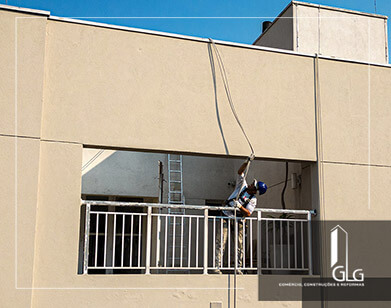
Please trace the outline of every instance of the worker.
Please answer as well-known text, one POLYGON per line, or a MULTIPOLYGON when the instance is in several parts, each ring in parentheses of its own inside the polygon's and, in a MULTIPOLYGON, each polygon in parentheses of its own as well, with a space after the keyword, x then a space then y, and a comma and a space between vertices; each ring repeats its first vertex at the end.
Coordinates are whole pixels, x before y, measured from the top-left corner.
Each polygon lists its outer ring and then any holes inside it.
MULTIPOLYGON (((243 228, 244 218, 250 216, 253 212, 257 204, 257 200, 255 196, 258 190, 260 196, 266 192, 267 188, 266 184, 260 181, 255 180, 248 186, 246 182, 244 172, 248 164, 254 159, 254 155, 252 153, 240 167, 238 170, 238 174, 234 191, 225 202, 224 206, 234 207, 237 212, 236 216, 238 217, 238 234, 237 238, 238 244, 237 257, 237 268, 241 268, 243 259, 243 228)), ((216 243, 216 253, 215 264, 217 269, 213 271, 214 273, 221 274, 220 268, 223 266, 222 261, 222 256, 224 255, 225 245, 227 244, 228 232, 228 223, 230 224, 230 228, 232 235, 230 235, 233 243, 233 247, 235 247, 234 241, 235 237, 234 211, 228 210, 222 211, 223 221, 223 236, 221 236, 221 227, 218 229, 216 243)), ((242 272, 238 269, 236 274, 242 274, 242 272)))

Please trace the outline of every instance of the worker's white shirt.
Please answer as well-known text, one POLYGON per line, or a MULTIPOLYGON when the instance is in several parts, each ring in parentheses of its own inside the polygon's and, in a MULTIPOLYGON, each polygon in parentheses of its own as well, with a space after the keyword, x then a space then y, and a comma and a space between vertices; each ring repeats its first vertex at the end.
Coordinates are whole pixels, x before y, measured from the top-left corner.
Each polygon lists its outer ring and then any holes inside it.
MULTIPOLYGON (((243 188, 242 191, 246 189, 248 186, 244 177, 244 176, 243 172, 242 174, 237 176, 235 189, 234 189, 233 193, 229 196, 228 200, 232 199, 236 199, 239 193, 240 193, 240 189, 243 184, 243 188)), ((257 202, 257 200, 255 196, 253 196, 250 200, 245 208, 250 212, 250 214, 253 212, 256 206, 257 202)), ((232 211, 223 211, 223 214, 230 217, 234 216, 234 212, 232 211)), ((246 192, 243 196, 244 199, 248 198, 251 196, 246 192)), ((232 201, 227 205, 233 207, 234 207, 234 201, 232 201)), ((243 205, 244 203, 241 199, 237 200, 243 205)))

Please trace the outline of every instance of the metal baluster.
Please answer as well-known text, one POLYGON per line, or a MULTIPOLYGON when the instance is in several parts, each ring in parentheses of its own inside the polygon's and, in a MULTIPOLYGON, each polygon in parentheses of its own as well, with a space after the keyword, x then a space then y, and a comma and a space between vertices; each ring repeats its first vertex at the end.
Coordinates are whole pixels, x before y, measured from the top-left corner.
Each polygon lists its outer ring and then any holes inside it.
POLYGON ((303 223, 301 220, 301 252, 302 260, 302 264, 301 268, 304 268, 304 249, 303 234, 303 223))
POLYGON ((296 226, 296 221, 294 221, 294 242, 295 258, 295 270, 297 267, 297 241, 296 226))
POLYGON ((203 274, 207 274, 208 262, 208 209, 204 209, 204 243, 203 247, 204 251, 203 258, 203 274))
POLYGON ((99 215, 97 212, 96 217, 96 226, 95 243, 95 267, 97 267, 97 263, 98 249, 98 240, 99 224, 99 215))
POLYGON ((287 221, 287 235, 288 251, 288 266, 289 270, 291 268, 290 265, 290 234, 289 225, 289 221, 287 221))
POLYGON ((168 216, 165 216, 165 239, 164 256, 164 267, 167 267, 167 251, 168 247, 167 238, 167 232, 168 220, 168 216))
POLYGON ((151 229, 152 209, 150 206, 148 206, 147 211, 147 230, 146 249, 146 255, 145 266, 146 268, 145 273, 146 275, 150 274, 150 270, 151 250, 151 234, 152 230, 151 229))
POLYGON ((86 204, 85 224, 84 244, 84 258, 83 274, 87 274, 88 272, 88 267, 89 251, 89 247, 90 227, 90 218, 91 220, 90 213, 90 204, 86 204))
POLYGON ((269 268, 269 250, 268 246, 269 238, 268 221, 269 220, 265 220, 265 226, 266 242, 266 268, 269 268))
POLYGON ((307 221, 308 233, 307 237, 308 239, 308 265, 309 275, 311 275, 313 274, 312 263, 312 239, 311 220, 311 215, 310 211, 307 215, 307 217, 308 223, 307 221))
POLYGON ((122 225, 121 242, 121 267, 123 267, 124 251, 124 237, 125 221, 125 216, 123 213, 122 218, 122 225))
MULTIPOLYGON (((252 220, 249 220, 250 232, 250 267, 253 268, 253 244, 252 231, 252 227, 253 223, 252 220)), ((259 238, 259 242, 261 243, 261 238, 259 238)), ((261 224, 261 220, 257 223, 261 224)), ((261 225, 260 226, 261 228, 261 225)))
POLYGON ((182 215, 181 220, 181 241, 180 256, 180 267, 182 268, 183 263, 182 259, 183 261, 183 228, 184 218, 182 215))
POLYGON ((189 225, 188 229, 189 233, 188 248, 188 266, 190 269, 191 261, 191 225, 192 221, 191 217, 188 217, 189 221, 189 225))
POLYGON ((112 266, 115 267, 115 255, 116 239, 116 224, 117 216, 118 215, 114 214, 114 219, 113 236, 113 247, 112 262, 112 266))
POLYGON ((108 223, 107 222, 108 218, 108 214, 106 212, 105 217, 105 223, 104 240, 104 257, 103 266, 106 267, 106 260, 107 246, 106 248, 107 244, 107 227, 108 223))
POLYGON ((223 242, 223 220, 224 219, 220 218, 220 252, 221 258, 220 260, 221 264, 219 265, 222 269, 223 265, 224 256, 223 251, 223 246, 225 246, 225 244, 223 242))
POLYGON ((174 214, 173 219, 173 236, 172 241, 173 245, 172 250, 172 267, 175 267, 175 231, 176 217, 174 214))
POLYGON ((258 275, 261 275, 262 273, 262 223, 262 213, 263 212, 259 211, 257 213, 257 267, 258 275))
POLYGON ((275 220, 273 220, 273 250, 274 254, 273 263, 273 267, 276 268, 276 246, 275 231, 275 220))
POLYGON ((216 268, 215 259, 215 247, 216 249, 215 240, 216 224, 216 217, 213 217, 213 268, 216 268))
POLYGON ((139 215, 139 225, 138 242, 138 267, 142 266, 141 265, 141 231, 142 221, 142 217, 143 216, 139 215))
POLYGON ((282 220, 280 220, 280 257, 281 261, 280 268, 283 268, 283 233, 282 224, 282 220))
POLYGON ((245 263, 246 259, 246 239, 246 225, 247 219, 244 219, 242 222, 243 233, 242 234, 243 238, 242 243, 243 257, 242 264, 242 268, 244 268, 246 267, 245 263))
POLYGON ((196 266, 198 269, 198 264, 199 252, 198 248, 199 244, 198 246, 199 240, 199 217, 197 217, 196 234, 196 266))
POLYGON ((231 233, 230 229, 231 221, 232 220, 227 220, 228 226, 228 266, 226 267, 230 268, 231 267, 230 258, 231 251, 230 251, 231 233))
POLYGON ((160 217, 158 213, 156 217, 157 221, 156 236, 156 261, 155 263, 157 268, 159 266, 160 256, 160 236, 161 220, 161 215, 160 217))
POLYGON ((134 238, 133 232, 134 216, 132 213, 131 218, 131 222, 130 239, 130 267, 132 267, 133 251, 133 236, 134 238))
MULTIPOLYGON (((236 219, 234 219, 234 269, 237 270, 238 260, 238 220, 236 219)), ((235 274, 236 276, 236 273, 235 274)))

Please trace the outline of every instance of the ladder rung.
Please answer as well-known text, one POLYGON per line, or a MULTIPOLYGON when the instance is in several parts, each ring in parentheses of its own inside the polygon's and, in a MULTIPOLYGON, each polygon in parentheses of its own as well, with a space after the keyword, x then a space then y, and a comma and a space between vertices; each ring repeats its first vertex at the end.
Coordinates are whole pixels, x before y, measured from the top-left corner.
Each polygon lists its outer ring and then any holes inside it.
MULTIPOLYGON (((174 154, 168 154, 168 171, 169 175, 168 204, 177 204, 179 205, 184 204, 183 190, 182 188, 183 174, 182 176, 183 171, 182 167, 183 163, 182 156, 174 154), (181 174, 177 176, 173 174, 181 174), (178 184, 182 185, 178 188, 178 184), (177 183, 172 186, 173 183, 177 183)), ((184 209, 173 209, 168 211, 169 213, 176 214, 184 214, 184 209)))

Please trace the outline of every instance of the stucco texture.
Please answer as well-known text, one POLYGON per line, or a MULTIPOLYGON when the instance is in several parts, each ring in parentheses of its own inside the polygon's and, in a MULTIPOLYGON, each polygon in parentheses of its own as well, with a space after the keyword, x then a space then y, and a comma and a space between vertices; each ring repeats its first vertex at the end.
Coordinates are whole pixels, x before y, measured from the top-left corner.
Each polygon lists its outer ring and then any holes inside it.
POLYGON ((43 79, 46 31, 46 18, 37 16, 10 12, 0 10, 0 43, 0 100, 1 104, 0 123, 0 130, 1 134, 39 137, 41 130, 41 118, 43 83, 43 79))
MULTIPOLYGON (((22 20, 18 32, 18 87, 15 93, 15 17, 24 15, 0 10, 0 65, 4 73, 0 77, 0 101, 3 108, 0 120, 0 134, 1 208, 3 213, 0 236, 2 265, 0 307, 67 307, 126 306, 137 304, 148 307, 207 307, 211 301, 222 301, 226 307, 232 296, 228 297, 228 276, 142 275, 77 275, 78 261, 82 156, 83 146, 89 145, 216 155, 247 156, 250 151, 231 113, 222 88, 221 77, 217 76, 217 104, 215 98, 212 72, 206 43, 43 19, 22 20), (15 111, 19 124, 15 130, 15 111), (147 288, 133 290, 126 288, 147 288)), ((224 61, 236 109, 245 129, 253 143, 257 157, 320 162, 321 209, 325 219, 389 219, 390 155, 390 68, 320 59, 320 86, 319 101, 315 101, 314 60, 310 57, 260 50, 218 45, 224 61), (315 128, 315 103, 320 109, 317 132, 315 128)), ((238 285, 245 288, 237 293, 243 307, 280 307, 281 303, 258 303, 256 276, 238 277, 238 285)), ((282 303, 288 307, 301 307, 301 302, 282 303)))
POLYGON ((347 63, 325 60, 320 60, 319 70, 320 74, 321 131, 323 142, 323 160, 331 162, 337 162, 382 165, 391 166, 390 146, 391 116, 391 108, 389 102, 389 98, 391 94, 390 69, 359 64, 347 63))
POLYGON ((294 50, 303 53, 315 53, 322 55, 336 58, 353 59, 359 61, 364 61, 378 63, 387 63, 387 46, 386 21, 384 18, 364 15, 343 11, 338 11, 323 7, 319 8, 312 5, 308 5, 295 4, 296 19, 294 25, 295 36, 298 40, 294 50))
POLYGON ((0 187, 0 207, 2 215, 0 227, 0 257, 2 265, 2 273, 0 277, 0 286, 1 290, 0 307, 30 307, 31 292, 33 273, 34 251, 37 201, 38 191, 39 154, 40 150, 39 141, 30 139, 0 136, 0 172, 3 176, 0 187))
MULTIPOLYGON (((87 144, 189 152, 240 155, 249 155, 249 148, 230 110, 219 75, 217 77, 217 104, 215 98, 213 79, 207 43, 203 43, 54 21, 48 21, 47 53, 43 115, 45 119, 42 131, 44 139, 71 141, 87 144)), ((312 58, 277 54, 269 52, 232 47, 218 46, 225 65, 236 109, 258 157, 290 158, 315 161, 315 145, 313 96, 314 90, 312 58)))

